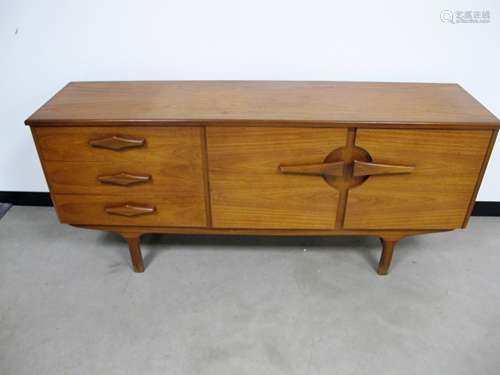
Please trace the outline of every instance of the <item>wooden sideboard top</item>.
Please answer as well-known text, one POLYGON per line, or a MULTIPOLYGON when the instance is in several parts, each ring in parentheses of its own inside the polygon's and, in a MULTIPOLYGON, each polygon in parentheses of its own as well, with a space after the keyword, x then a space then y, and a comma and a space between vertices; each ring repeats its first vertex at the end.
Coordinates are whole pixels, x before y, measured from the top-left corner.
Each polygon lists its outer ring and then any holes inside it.
POLYGON ((458 84, 405 83, 277 81, 130 81, 126 82, 72 82, 67 85, 30 117, 24 123, 34 126, 82 126, 97 125, 101 126, 130 125, 191 125, 196 124, 270 126, 277 125, 318 126, 395 127, 452 128, 492 129, 500 127, 500 121, 458 84))

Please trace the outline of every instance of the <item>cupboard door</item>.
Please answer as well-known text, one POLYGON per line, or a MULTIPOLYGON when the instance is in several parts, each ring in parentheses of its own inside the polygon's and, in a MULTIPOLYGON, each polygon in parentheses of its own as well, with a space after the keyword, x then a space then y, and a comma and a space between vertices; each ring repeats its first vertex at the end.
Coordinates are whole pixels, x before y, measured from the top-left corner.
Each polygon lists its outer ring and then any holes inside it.
POLYGON ((321 175, 301 174, 290 174, 286 171, 280 171, 279 166, 305 166, 316 165, 324 166, 325 158, 335 150, 346 146, 346 129, 280 128, 265 128, 249 127, 245 128, 209 127, 207 131, 208 160, 211 197, 212 217, 214 227, 225 228, 310 229, 334 229, 335 225, 339 193, 333 186, 329 185, 321 175))
POLYGON ((344 223, 345 229, 452 229, 462 227, 472 198, 492 133, 491 131, 397 130, 389 130, 359 129, 356 135, 356 145, 366 150, 371 157, 373 163, 386 165, 382 167, 361 165, 358 173, 367 172, 369 176, 361 185, 349 190, 344 223), (387 165, 405 166, 408 170, 394 170, 395 174, 385 173, 387 165))

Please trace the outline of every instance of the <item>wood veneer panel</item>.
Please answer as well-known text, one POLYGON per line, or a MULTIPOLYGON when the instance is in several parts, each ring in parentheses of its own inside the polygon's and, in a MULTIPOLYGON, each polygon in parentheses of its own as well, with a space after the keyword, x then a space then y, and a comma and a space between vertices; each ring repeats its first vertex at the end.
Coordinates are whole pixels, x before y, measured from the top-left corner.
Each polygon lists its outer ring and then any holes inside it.
POLYGON ((465 228, 467 225, 471 215, 476 202, 476 198, 480 188, 491 154, 498 134, 498 130, 493 130, 491 136, 490 141, 487 149, 485 155, 481 169, 476 184, 474 191, 469 202, 468 212, 464 220, 462 228, 465 228))
POLYGON ((292 126, 296 123, 307 123, 311 126, 335 125, 340 126, 385 126, 396 125, 412 127, 419 126, 451 127, 498 128, 500 124, 498 119, 457 84, 354 82, 251 81, 136 81, 132 82, 72 82, 66 86, 27 120, 26 124, 38 126, 88 126, 92 124, 112 126, 119 125, 147 126, 152 124, 181 126, 185 123, 199 122, 206 124, 241 126, 241 121, 253 126, 270 126, 274 122, 292 126))
POLYGON ((37 140, 37 146, 42 160, 46 161, 121 162, 162 163, 169 163, 169 159, 179 163, 183 163, 186 169, 196 168, 201 171, 201 127, 134 127, 53 127, 33 128, 33 133, 37 140), (92 140, 105 138, 116 135, 137 138, 143 138, 145 142, 143 147, 137 147, 116 151, 99 147, 93 147, 88 143, 92 140))
POLYGON ((79 225, 112 225, 135 226, 177 226, 181 227, 198 226, 202 227, 206 226, 206 213, 203 198, 196 200, 189 194, 171 196, 167 195, 143 195, 136 197, 131 197, 115 195, 89 195, 53 194, 54 202, 59 219, 63 223, 79 225), (106 208, 128 205, 142 207, 154 207, 154 213, 130 217, 107 213, 106 208))
POLYGON ((197 156, 193 154, 193 159, 185 158, 174 158, 166 159, 161 163, 150 163, 137 161, 133 162, 80 162, 46 161, 44 163, 46 173, 51 185, 52 192, 58 194, 91 194, 95 195, 118 194, 125 195, 158 194, 167 194, 173 196, 177 194, 190 194, 194 200, 203 200, 205 192, 200 161, 197 156), (151 177, 146 181, 125 186, 101 182, 97 179, 101 176, 108 176, 119 175, 122 171, 134 175, 151 177))
POLYGON ((207 132, 209 176, 210 181, 212 216, 213 226, 221 228, 243 228, 334 229, 339 195, 335 188, 327 184, 322 176, 296 175, 281 174, 279 170, 279 165, 309 164, 320 163, 334 150, 345 146, 347 130, 343 129, 283 128, 232 128, 208 127, 207 132))
POLYGON ((445 229, 460 228, 468 212, 468 206, 476 184, 492 133, 488 131, 379 130, 359 129, 356 136, 356 146, 364 148, 371 155, 373 162, 385 164, 412 165, 416 167, 410 174, 371 176, 361 185, 350 190, 348 196, 344 228, 349 229, 445 229))
POLYGON ((204 177, 204 167, 202 155, 203 133, 201 128, 114 128, 58 128, 49 127, 33 129, 34 136, 54 202, 61 222, 74 224, 153 225, 206 226, 207 219, 206 195, 204 177), (113 204, 123 202, 152 202, 162 208, 153 215, 143 216, 137 218, 126 218, 107 215, 104 209, 105 204, 113 204), (103 138, 116 134, 122 136, 145 139, 144 146, 116 151, 89 145, 89 140, 103 138), (100 182, 98 177, 118 175, 123 172, 133 175, 150 177, 146 182, 124 186, 100 182), (203 215, 203 220, 199 219, 200 211, 203 215))

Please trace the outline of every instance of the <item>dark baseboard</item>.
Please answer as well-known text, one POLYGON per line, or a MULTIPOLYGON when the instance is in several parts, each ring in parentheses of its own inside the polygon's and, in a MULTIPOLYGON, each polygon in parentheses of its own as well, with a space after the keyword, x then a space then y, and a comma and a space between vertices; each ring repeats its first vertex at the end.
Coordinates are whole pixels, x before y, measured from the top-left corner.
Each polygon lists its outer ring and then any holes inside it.
MULTIPOLYGON (((41 192, 0 192, 0 202, 21 206, 53 206, 49 193, 41 192)), ((500 202, 494 201, 477 201, 472 212, 472 216, 500 216, 500 202)))
POLYGON ((476 201, 472 212, 472 216, 500 216, 500 202, 496 201, 476 201))
POLYGON ((0 191, 0 202, 6 203, 10 203, 14 205, 23 206, 44 206, 48 207, 53 206, 53 204, 49 193, 43 192, 27 192, 5 191, 0 191))

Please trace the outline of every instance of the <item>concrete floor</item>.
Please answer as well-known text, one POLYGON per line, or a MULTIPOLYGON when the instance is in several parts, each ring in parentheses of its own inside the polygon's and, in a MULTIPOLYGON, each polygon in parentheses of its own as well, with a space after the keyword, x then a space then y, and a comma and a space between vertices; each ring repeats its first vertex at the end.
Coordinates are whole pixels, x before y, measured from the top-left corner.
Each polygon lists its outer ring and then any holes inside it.
POLYGON ((378 239, 349 237, 313 238, 146 236, 143 245, 147 269, 144 274, 133 274, 125 244, 118 236, 58 224, 53 210, 48 208, 13 207, 0 222, 0 375, 117 374, 217 374, 287 374, 406 374, 500 374, 500 218, 472 218, 467 230, 404 239, 397 248, 391 274, 385 277, 377 276, 374 270, 380 250, 378 239))

